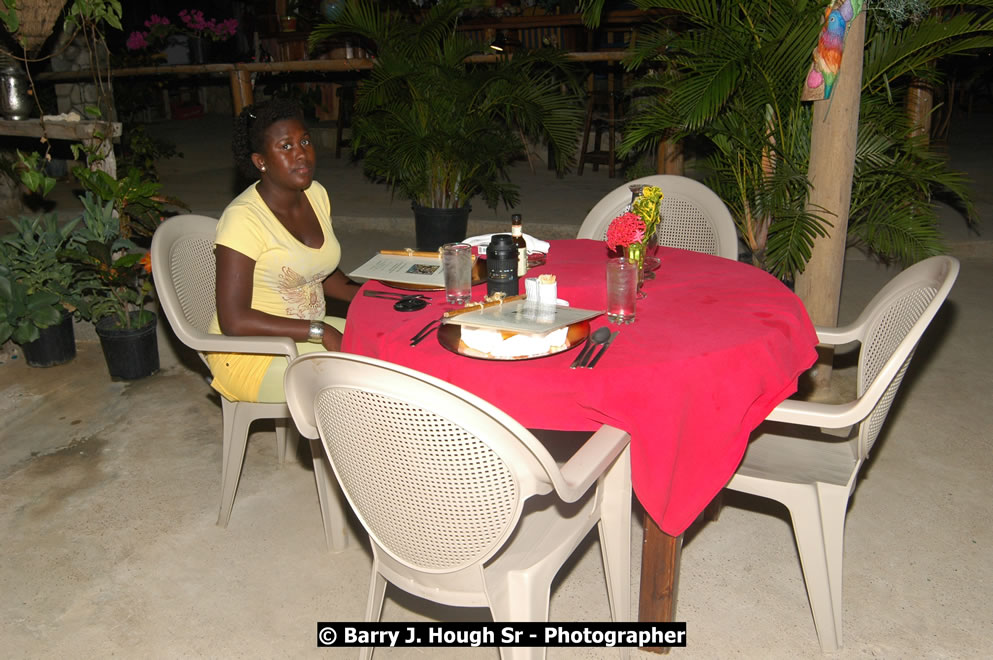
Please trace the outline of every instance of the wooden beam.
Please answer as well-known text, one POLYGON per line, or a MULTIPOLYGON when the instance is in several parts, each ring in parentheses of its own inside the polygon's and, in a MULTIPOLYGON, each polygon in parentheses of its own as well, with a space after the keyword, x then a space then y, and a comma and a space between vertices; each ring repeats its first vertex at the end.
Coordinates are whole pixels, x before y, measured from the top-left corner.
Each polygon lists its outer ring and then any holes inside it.
POLYGON ((93 138, 95 133, 101 132, 107 137, 115 138, 122 136, 122 124, 118 122, 112 122, 89 120, 83 120, 75 122, 69 121, 45 120, 43 124, 41 119, 25 119, 23 120, 0 120, 0 135, 24 137, 40 137, 45 136, 50 139, 71 140, 81 140, 93 138))
POLYGON ((121 136, 122 126, 121 122, 111 122, 95 120, 65 121, 53 120, 26 119, 22 120, 0 120, 0 135, 20 137, 44 137, 48 140, 60 140, 79 141, 101 154, 101 158, 91 165, 91 169, 104 171, 116 180, 116 160, 112 146, 112 140, 121 136))
MULTIPOLYGON (((353 58, 354 59, 307 60, 288 62, 259 62, 140 66, 113 69, 111 73, 113 78, 122 77, 165 75, 208 75, 229 74, 233 72, 356 72, 372 69, 376 60, 369 58, 353 58)), ((568 59, 577 62, 619 61, 628 54, 622 50, 618 51, 574 52, 565 54, 568 59)), ((92 80, 92 73, 89 69, 76 71, 44 72, 33 75, 34 79, 40 81, 92 80)), ((467 61, 474 63, 491 63, 506 55, 487 54, 468 57, 467 61)))

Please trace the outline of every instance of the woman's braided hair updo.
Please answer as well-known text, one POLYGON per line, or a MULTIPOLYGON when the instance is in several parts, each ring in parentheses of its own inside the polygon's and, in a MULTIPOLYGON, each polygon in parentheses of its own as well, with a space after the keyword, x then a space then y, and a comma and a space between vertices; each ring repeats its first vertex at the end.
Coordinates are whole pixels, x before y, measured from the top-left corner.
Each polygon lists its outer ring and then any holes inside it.
POLYGON ((291 100, 279 98, 274 98, 269 101, 245 107, 235 120, 232 143, 232 147, 236 165, 246 177, 253 180, 259 178, 259 172, 251 160, 251 153, 262 153, 264 146, 264 135, 267 129, 276 122, 288 119, 295 119, 305 124, 304 114, 299 104, 291 100))

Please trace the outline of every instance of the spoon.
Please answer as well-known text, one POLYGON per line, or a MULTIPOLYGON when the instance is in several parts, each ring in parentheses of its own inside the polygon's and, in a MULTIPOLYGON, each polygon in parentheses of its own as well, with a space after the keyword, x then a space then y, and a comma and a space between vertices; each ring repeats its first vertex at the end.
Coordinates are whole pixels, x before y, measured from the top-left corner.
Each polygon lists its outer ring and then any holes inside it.
POLYGON ((593 353, 598 345, 602 344, 609 340, 611 333, 608 327, 604 326, 595 330, 592 334, 588 336, 586 344, 583 348, 578 356, 570 366, 570 368, 576 368, 580 366, 584 366, 586 361, 593 353))

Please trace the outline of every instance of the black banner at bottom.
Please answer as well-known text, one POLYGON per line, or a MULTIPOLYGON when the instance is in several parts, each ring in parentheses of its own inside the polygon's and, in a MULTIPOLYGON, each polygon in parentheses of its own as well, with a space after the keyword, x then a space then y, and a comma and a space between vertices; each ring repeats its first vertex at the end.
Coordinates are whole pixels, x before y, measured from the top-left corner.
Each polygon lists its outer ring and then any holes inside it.
POLYGON ((317 630, 317 647, 491 647, 495 646, 626 647, 686 647, 686 622, 660 623, 584 623, 579 622, 455 623, 429 622, 411 623, 319 622, 317 630))

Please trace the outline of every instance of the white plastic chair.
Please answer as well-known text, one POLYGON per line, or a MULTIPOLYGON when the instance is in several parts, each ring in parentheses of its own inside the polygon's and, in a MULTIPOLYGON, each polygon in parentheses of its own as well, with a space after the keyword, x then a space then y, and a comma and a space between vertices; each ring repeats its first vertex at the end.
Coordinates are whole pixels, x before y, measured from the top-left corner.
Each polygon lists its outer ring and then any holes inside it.
MULTIPOLYGON (((152 272, 157 294, 163 310, 176 336, 186 345, 196 351, 205 364, 204 352, 231 352, 281 355, 291 359, 296 357, 296 346, 289 337, 234 337, 207 333, 215 311, 215 272, 214 243, 217 219, 198 215, 180 215, 168 219, 157 228, 151 243, 152 272)), ((290 413, 285 403, 263 403, 232 401, 221 395, 223 434, 222 494, 217 524, 225 528, 229 521, 245 456, 249 428, 256 419, 275 419, 278 462, 284 463, 289 436, 295 431, 290 423, 290 413)), ((311 441, 315 474, 328 547, 333 550, 343 550, 347 543, 341 507, 327 466, 316 438, 311 441)))
POLYGON ((604 240, 611 220, 621 214, 631 202, 630 185, 638 184, 656 186, 662 189, 664 197, 661 211, 662 219, 659 225, 659 245, 689 250, 722 257, 733 260, 738 260, 738 239, 734 222, 727 208, 719 197, 705 185, 686 177, 674 175, 652 175, 631 181, 615 189, 598 202, 588 214, 580 227, 577 238, 604 240))
POLYGON ((774 499, 785 505, 790 512, 814 622, 822 651, 834 651, 842 646, 842 580, 844 525, 848 501, 855 485, 857 473, 872 448, 922 334, 949 293, 959 271, 959 262, 950 256, 936 256, 917 263, 891 280, 875 297, 852 324, 838 328, 817 328, 820 343, 834 345, 861 342, 857 378, 857 399, 844 405, 785 400, 766 419, 785 424, 761 426, 750 442, 742 463, 726 488, 774 499), (846 429, 857 424, 857 434, 845 441, 827 430, 846 429))
MULTIPOLYGON (((611 613, 615 621, 629 621, 631 505, 629 434, 608 426, 601 427, 560 467, 536 437, 502 411, 466 391, 420 372, 372 358, 341 353, 319 353, 300 356, 290 364, 285 377, 287 400, 294 419, 303 434, 319 434, 343 492, 371 538, 373 567, 365 620, 379 621, 387 581, 409 593, 447 605, 489 608, 495 621, 547 621, 551 580, 593 526, 598 525, 611 613)), ((502 658, 544 658, 544 648, 501 648, 502 658)), ((359 657, 370 658, 372 651, 366 647, 359 657)))

